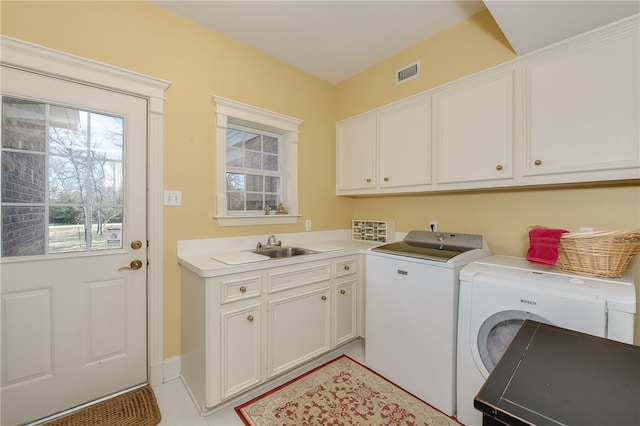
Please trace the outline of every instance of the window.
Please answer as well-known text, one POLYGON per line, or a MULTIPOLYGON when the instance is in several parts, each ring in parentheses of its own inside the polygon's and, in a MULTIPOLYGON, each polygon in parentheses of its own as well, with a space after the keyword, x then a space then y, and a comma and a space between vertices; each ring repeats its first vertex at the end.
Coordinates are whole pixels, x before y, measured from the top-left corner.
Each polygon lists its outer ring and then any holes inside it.
POLYGON ((217 157, 216 218, 221 226, 285 223, 295 223, 298 217, 297 148, 299 127, 303 121, 297 119, 215 96, 213 100, 216 106, 217 134, 217 157), (285 207, 287 215, 275 215, 280 202, 285 207))
POLYGON ((123 181, 123 148, 124 122, 123 118, 3 96, 1 162, 2 166, 1 205, 2 229, 2 257, 39 255, 117 249, 121 248, 123 181), (109 238, 113 233, 118 238, 109 238))
POLYGON ((281 182, 283 182, 282 172, 279 166, 280 136, 239 127, 228 127, 226 133, 226 156, 227 206, 228 212, 249 212, 256 213, 276 211, 281 199, 281 182))

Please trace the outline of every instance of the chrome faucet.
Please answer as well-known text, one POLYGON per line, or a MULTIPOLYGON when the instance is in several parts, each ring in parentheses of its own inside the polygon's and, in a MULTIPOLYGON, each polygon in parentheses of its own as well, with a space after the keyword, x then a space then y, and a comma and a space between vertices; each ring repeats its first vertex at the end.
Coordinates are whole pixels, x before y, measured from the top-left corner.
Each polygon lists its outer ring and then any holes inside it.
POLYGON ((282 242, 277 240, 275 235, 272 235, 268 237, 266 244, 263 245, 261 242, 258 242, 256 248, 257 250, 266 249, 277 247, 281 247, 282 246, 282 242))

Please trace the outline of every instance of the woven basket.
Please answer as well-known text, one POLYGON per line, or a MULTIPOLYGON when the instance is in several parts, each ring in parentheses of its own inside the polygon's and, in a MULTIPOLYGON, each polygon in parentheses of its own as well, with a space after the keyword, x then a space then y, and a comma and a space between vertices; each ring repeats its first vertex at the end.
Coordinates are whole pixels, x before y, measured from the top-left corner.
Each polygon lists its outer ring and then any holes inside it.
POLYGON ((573 233, 564 234, 561 238, 558 247, 558 260, 554 267, 569 272, 599 277, 616 278, 621 277, 634 256, 640 251, 640 229, 634 230, 604 231, 573 233))

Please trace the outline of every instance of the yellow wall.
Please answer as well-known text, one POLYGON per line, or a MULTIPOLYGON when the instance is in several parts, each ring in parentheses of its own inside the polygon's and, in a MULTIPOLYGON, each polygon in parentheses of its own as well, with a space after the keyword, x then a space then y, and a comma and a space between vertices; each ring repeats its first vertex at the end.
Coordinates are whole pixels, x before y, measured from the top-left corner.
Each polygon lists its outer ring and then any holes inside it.
MULTIPOLYGON (((180 354, 180 311, 179 270, 176 260, 176 240, 303 231, 305 219, 312 219, 314 230, 346 229, 352 218, 395 219, 399 230, 424 229, 428 220, 438 220, 440 229, 484 234, 495 253, 521 255, 526 245, 526 226, 533 224, 567 227, 590 226, 598 228, 640 227, 640 188, 636 185, 534 190, 510 190, 352 199, 335 196, 335 121, 379 106, 510 59, 515 56, 489 14, 485 11, 337 85, 332 85, 152 4, 137 1, 29 2, 3 0, 0 4, 0 30, 2 34, 170 81, 172 86, 166 92, 164 136, 164 188, 183 191, 183 207, 165 207, 164 240, 164 356, 169 358, 180 354), (301 220, 295 225, 220 228, 214 220, 215 154, 214 108, 210 98, 213 94, 304 119, 299 147, 300 203, 301 220), (393 78, 395 70, 418 60, 422 60, 422 77, 396 87, 393 78)), ((634 268, 636 280, 640 282, 639 265, 636 259, 634 268)))

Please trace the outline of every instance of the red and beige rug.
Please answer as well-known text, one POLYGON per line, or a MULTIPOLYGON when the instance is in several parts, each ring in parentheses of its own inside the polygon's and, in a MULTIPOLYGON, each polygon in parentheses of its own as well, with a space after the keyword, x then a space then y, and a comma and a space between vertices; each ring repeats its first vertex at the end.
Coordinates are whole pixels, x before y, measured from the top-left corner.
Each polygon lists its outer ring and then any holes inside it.
POLYGON ((285 384, 235 408, 236 411, 246 425, 260 426, 311 425, 422 425, 443 426, 460 425, 454 418, 449 417, 385 379, 376 373, 345 355, 343 355, 285 384))

